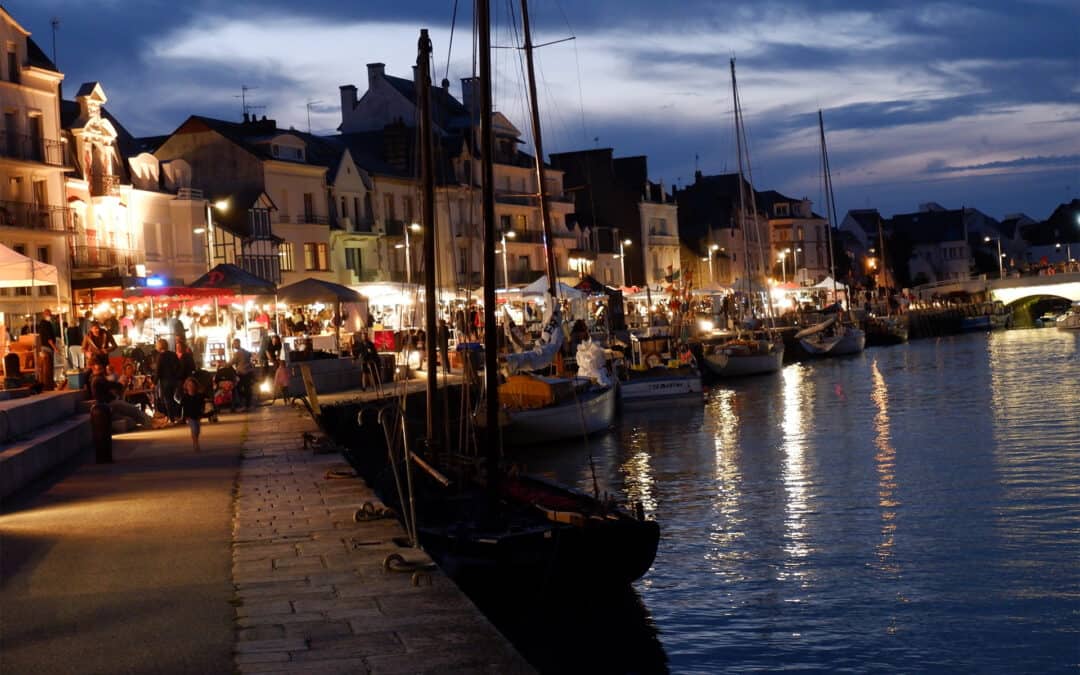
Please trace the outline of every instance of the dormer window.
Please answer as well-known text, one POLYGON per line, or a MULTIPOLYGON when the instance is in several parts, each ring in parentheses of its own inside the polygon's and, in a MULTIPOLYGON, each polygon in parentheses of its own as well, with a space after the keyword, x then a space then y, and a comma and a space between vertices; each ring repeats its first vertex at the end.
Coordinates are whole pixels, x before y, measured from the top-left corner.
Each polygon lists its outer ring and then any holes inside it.
POLYGON ((789 205, 785 203, 783 204, 778 204, 775 206, 776 212, 777 217, 785 217, 790 214, 789 205))

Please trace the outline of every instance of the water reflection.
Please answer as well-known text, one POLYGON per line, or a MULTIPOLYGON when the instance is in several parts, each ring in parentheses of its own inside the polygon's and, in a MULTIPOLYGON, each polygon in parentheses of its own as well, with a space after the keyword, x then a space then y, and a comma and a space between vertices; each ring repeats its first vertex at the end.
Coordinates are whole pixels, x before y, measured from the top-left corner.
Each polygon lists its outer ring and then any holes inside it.
POLYGON ((737 409, 736 391, 732 389, 717 389, 712 394, 708 404, 711 429, 707 428, 714 458, 714 475, 715 491, 713 499, 713 512, 709 526, 710 549, 705 555, 705 559, 710 562, 713 572, 721 575, 730 574, 730 569, 725 560, 730 554, 732 543, 742 537, 742 525, 743 519, 740 515, 740 488, 742 479, 738 466, 738 437, 740 418, 737 409))
POLYGON ((783 435, 784 464, 782 477, 787 497, 785 508, 785 552, 793 559, 804 559, 809 553, 807 542, 805 519, 807 512, 807 480, 804 456, 806 436, 804 426, 807 422, 803 409, 804 379, 804 369, 800 365, 783 369, 783 418, 781 424, 783 435))
POLYGON ((878 478, 878 503, 881 510, 881 537, 876 547, 877 562, 881 570, 894 574, 900 571, 899 565, 893 560, 894 556, 897 509, 900 504, 896 496, 897 486, 895 472, 896 452, 891 440, 889 412, 889 391, 876 359, 871 364, 872 393, 871 397, 876 409, 874 420, 876 454, 874 459, 878 478))

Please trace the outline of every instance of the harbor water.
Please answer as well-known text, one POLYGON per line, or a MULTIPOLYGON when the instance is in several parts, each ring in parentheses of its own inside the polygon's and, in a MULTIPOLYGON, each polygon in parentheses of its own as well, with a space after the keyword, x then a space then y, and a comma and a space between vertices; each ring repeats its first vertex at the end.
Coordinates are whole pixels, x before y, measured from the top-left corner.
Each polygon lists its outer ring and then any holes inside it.
MULTIPOLYGON (((1007 331, 915 341, 905 345, 870 349, 855 357, 788 365, 778 374, 711 385, 703 400, 625 411, 617 430, 583 445, 537 449, 519 457, 528 467, 584 489, 642 501, 648 514, 661 522, 662 539, 654 567, 635 587, 629 628, 595 640, 590 670, 693 673, 794 670, 826 672, 977 672, 1028 673, 1076 672, 1080 663, 1080 334, 1049 329, 1007 331)), ((574 670, 573 660, 558 651, 558 640, 528 628, 524 632, 545 644, 523 646, 545 671, 574 670)))

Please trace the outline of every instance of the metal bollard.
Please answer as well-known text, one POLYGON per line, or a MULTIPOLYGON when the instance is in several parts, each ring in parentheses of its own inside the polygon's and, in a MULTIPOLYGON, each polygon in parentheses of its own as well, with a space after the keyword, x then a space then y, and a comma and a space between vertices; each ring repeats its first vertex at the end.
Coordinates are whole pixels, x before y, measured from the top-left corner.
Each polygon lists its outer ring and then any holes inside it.
POLYGON ((91 420, 91 430, 97 463, 113 463, 112 446, 112 430, 111 409, 104 403, 96 402, 92 407, 90 412, 91 420))

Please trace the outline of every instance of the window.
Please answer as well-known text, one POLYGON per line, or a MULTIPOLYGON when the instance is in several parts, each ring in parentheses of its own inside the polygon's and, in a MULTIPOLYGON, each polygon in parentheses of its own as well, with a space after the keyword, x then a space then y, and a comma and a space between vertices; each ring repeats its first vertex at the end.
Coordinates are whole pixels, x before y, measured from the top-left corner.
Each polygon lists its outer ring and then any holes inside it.
POLYGON ((304 256, 305 270, 310 271, 325 271, 329 269, 328 260, 328 248, 326 243, 315 243, 309 242, 304 244, 304 256))
POLYGON ((282 221, 288 221, 289 217, 289 210, 288 191, 283 189, 281 192, 281 201, 278 205, 279 209, 279 214, 282 221))
POLYGON ((340 199, 340 214, 339 214, 341 218, 348 218, 348 205, 346 196, 341 196, 340 199))
POLYGON ((384 221, 392 221, 396 219, 395 207, 393 194, 386 194, 384 197, 384 221))
POLYGON ((282 242, 279 247, 280 271, 285 272, 294 271, 294 245, 290 242, 282 242))
MULTIPOLYGON (((37 260, 47 264, 51 263, 50 247, 46 246, 37 246, 37 260)), ((56 296, 56 286, 42 286, 38 288, 38 296, 56 296)))
POLYGON ((500 228, 503 232, 511 230, 511 219, 510 215, 505 214, 500 216, 500 228))
POLYGON ((469 257, 467 248, 462 247, 458 249, 458 274, 465 275, 468 271, 468 261, 469 257))
POLYGON ((513 217, 514 223, 514 228, 520 231, 525 231, 527 228, 527 216, 522 214, 518 214, 513 217))
POLYGON ((313 193, 303 193, 304 214, 305 222, 314 222, 314 218, 315 214, 313 193))
POLYGON ((361 249, 357 248, 345 248, 345 262, 346 268, 355 272, 359 275, 362 268, 362 260, 361 249))
POLYGON ((779 217, 784 217, 788 216, 790 212, 789 208, 789 204, 785 203, 780 204, 776 204, 776 215, 779 217))
POLYGON ((8 46, 7 59, 8 80, 14 83, 19 83, 21 74, 16 49, 12 46, 8 46))
POLYGON ((42 162, 46 160, 44 153, 44 135, 42 125, 42 119, 41 115, 30 115, 28 118, 28 125, 30 149, 30 159, 34 161, 42 162))
POLYGON ((276 144, 272 144, 272 154, 275 158, 279 156, 279 146, 276 144))
POLYGON ((415 222, 413 204, 413 199, 409 196, 405 196, 403 199, 403 215, 404 221, 407 225, 415 222))
MULTIPOLYGON (((25 244, 17 244, 11 247, 18 254, 25 256, 27 255, 27 248, 25 244)), ((19 287, 15 289, 15 296, 25 296, 30 295, 30 288, 26 287, 19 287)))
POLYGON ((269 211, 266 209, 251 209, 249 212, 249 221, 254 238, 271 238, 271 232, 269 211))
POLYGON ((354 225, 359 223, 362 218, 362 214, 359 197, 353 197, 353 205, 354 225))
POLYGON ((527 272, 530 270, 530 265, 529 256, 525 255, 518 256, 518 268, 520 271, 527 272))

